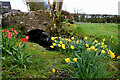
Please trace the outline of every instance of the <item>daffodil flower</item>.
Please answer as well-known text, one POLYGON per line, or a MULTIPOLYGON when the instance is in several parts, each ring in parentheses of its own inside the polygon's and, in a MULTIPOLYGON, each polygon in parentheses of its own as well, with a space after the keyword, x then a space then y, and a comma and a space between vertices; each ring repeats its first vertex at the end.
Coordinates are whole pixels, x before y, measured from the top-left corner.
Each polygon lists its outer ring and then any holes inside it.
POLYGON ((86 40, 87 40, 87 37, 83 38, 86 40))
POLYGON ((74 46, 71 45, 71 49, 74 49, 74 46))
POLYGON ((56 46, 56 43, 53 43, 53 46, 56 46))
POLYGON ((54 40, 56 38, 52 37, 51 36, 51 40, 54 40))
POLYGON ((87 47, 87 51, 90 51, 92 49, 88 48, 87 47))
POLYGON ((102 52, 100 53, 105 54, 105 51, 103 50, 100 51, 102 52))
POLYGON ((73 58, 73 61, 76 62, 77 62, 77 58, 73 58))
POLYGON ((93 46, 91 46, 91 50, 95 49, 95 47, 93 46))
POLYGON ((73 40, 74 40, 74 37, 70 38, 73 40))
POLYGON ((50 46, 50 48, 54 48, 54 46, 50 46))
POLYGON ((89 47, 89 44, 86 44, 86 47, 89 47))
POLYGON ((56 70, 54 69, 52 69, 52 71, 54 74, 56 70))
POLYGON ((70 58, 66 58, 65 61, 66 63, 70 63, 70 58))
POLYGON ((61 41, 58 43, 62 44, 64 42, 61 41))
POLYGON ((115 58, 115 53, 110 53, 110 55, 111 59, 115 58))
POLYGON ((118 56, 117 59, 120 59, 120 56, 118 56))

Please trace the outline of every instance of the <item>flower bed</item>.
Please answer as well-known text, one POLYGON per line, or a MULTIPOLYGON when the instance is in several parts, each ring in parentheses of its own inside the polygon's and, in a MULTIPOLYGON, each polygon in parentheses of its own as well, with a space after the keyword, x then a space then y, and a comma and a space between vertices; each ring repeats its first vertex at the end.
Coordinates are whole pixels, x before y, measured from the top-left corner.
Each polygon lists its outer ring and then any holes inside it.
POLYGON ((30 57, 30 53, 29 55, 27 51, 26 53, 27 48, 27 44, 29 37, 30 36, 25 36, 24 38, 20 38, 19 34, 18 36, 19 32, 18 31, 13 29, 12 27, 11 30, 2 30, 2 52, 3 66, 5 66, 5 67, 10 65, 13 64, 16 68, 17 66, 24 67, 26 70, 26 64, 30 63, 31 62, 30 57))
MULTIPOLYGON (((91 78, 106 78, 108 73, 110 72, 105 71, 104 68, 108 63, 109 65, 109 61, 112 59, 117 60, 115 59, 120 59, 120 56, 115 56, 115 53, 110 50, 105 43, 105 37, 102 41, 98 42, 97 40, 91 40, 86 37, 83 40, 79 39, 81 40, 76 40, 74 37, 68 38, 55 37, 51 37, 51 40, 53 40, 53 44, 49 47, 54 48, 55 46, 60 53, 72 54, 73 57, 71 58, 66 58, 65 61, 70 67, 69 66, 68 70, 71 74, 71 78, 84 78, 82 79, 91 78)), ((113 37, 114 36, 111 36, 111 40, 113 37)))

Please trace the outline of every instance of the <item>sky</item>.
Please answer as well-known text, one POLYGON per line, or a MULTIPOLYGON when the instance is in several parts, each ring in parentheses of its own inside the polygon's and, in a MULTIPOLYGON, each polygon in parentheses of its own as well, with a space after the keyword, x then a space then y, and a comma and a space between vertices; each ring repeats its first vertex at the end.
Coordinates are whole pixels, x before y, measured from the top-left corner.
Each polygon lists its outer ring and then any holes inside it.
MULTIPOLYGON (((118 3, 120 0, 64 0, 62 9, 65 10, 66 10, 71 13, 75 13, 73 12, 78 11, 79 13, 94 14, 107 14, 118 15, 118 3)), ((25 12, 29 11, 27 9, 27 7, 23 1, 24 0, 0 0, 1 1, 10 1, 12 9, 18 9, 24 12, 25 12)), ((52 2, 54 0, 50 0, 52 4, 52 2)))

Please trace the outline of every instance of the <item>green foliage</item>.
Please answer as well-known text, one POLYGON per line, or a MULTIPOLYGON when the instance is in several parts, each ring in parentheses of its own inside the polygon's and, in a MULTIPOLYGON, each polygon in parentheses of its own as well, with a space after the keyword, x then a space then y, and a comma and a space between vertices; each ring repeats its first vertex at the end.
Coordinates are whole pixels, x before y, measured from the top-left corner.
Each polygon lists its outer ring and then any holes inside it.
MULTIPOLYGON (((75 39, 67 37, 68 38, 61 38, 56 37, 55 39, 57 39, 56 42, 58 51, 47 51, 46 49, 39 45, 38 44, 29 42, 23 43, 19 38, 20 36, 24 37, 23 35, 19 35, 19 32, 17 36, 15 34, 13 40, 10 45, 17 41, 13 47, 14 47, 17 49, 24 50, 23 47, 24 43, 25 44, 25 50, 26 54, 32 56, 30 59, 31 59, 32 63, 24 63, 27 67, 27 69, 23 68, 25 66, 21 66, 22 59, 20 60, 18 58, 18 64, 17 61, 11 61, 13 60, 13 56, 10 55, 11 53, 9 53, 6 51, 6 56, 4 59, 4 55, 5 53, 3 53, 3 59, 2 72, 3 78, 67 78, 65 77, 70 78, 69 76, 70 76, 75 78, 83 76, 82 78, 89 77, 95 78, 95 77, 115 78, 120 78, 119 75, 119 66, 120 60, 116 59, 117 55, 117 54, 114 50, 118 48, 114 48, 117 40, 117 29, 116 24, 81 24, 76 26, 78 27, 74 29, 76 30, 75 31, 78 35, 74 35, 75 39), (111 51, 115 52, 116 56, 115 59, 110 60, 110 57, 108 53, 107 55, 108 49, 107 51, 104 47, 105 53, 104 57, 100 50, 104 48, 100 48, 101 45, 97 45, 96 47, 98 50, 96 51, 101 55, 97 56, 94 54, 97 53, 93 50, 89 51, 87 51, 86 43, 90 45, 89 46, 95 45, 94 41, 92 40, 97 39, 101 44, 101 39, 105 38, 106 41, 103 43, 107 44, 109 50, 109 47, 111 51), (61 48, 63 47, 58 47, 58 45, 61 40, 65 45, 65 49, 61 48), (65 60, 63 59, 70 57, 70 64, 69 62, 67 66, 65 63, 65 60), (87 36, 91 39, 89 40, 82 40, 83 37, 84 39, 84 36, 87 36), (56 72, 54 73, 52 73, 52 69, 55 68, 56 72), (77 62, 74 62, 73 58, 77 58, 77 62), (74 45, 74 49, 72 49, 70 45, 74 45), (82 75, 79 71, 79 67, 82 72, 83 73, 82 75), (113 38, 111 40, 110 38, 113 34, 113 38), (99 65, 98 65, 93 62, 100 63, 99 65), (81 38, 79 41, 78 36, 81 38), (99 73, 103 72, 102 74, 98 74, 99 71, 99 73), (19 46, 20 44, 21 48, 16 46, 19 46), (113 41, 115 43, 110 43, 113 41), (87 76, 84 77, 84 74, 85 75, 87 76), (79 43, 77 42, 78 40, 79 42, 79 43), (96 66, 97 68, 97 69, 95 68, 96 66), (101 71, 98 70, 102 69, 101 70, 101 71), (70 39, 71 41, 68 40, 70 39), (6 66, 4 65, 7 64, 6 66), (84 68, 87 67, 89 68, 84 68), (105 35, 104 33, 105 31, 105 35), (114 64, 113 62, 114 60, 114 64), (107 62, 107 66, 106 64, 107 62)), ((16 54, 17 51, 11 48, 10 50, 8 51, 15 52, 11 54, 15 54, 16 54)), ((68 23, 63 24, 67 26, 72 26, 72 24, 68 23)), ((5 35, 2 37, 6 37, 6 35, 4 33, 1 35, 5 35)), ((8 40, 12 39, 12 37, 8 40)), ((20 54, 17 55, 21 56, 20 54)), ((11 28, 13 27, 12 25, 11 28)))
POLYGON ((99 42, 96 39, 95 41, 87 39, 87 37, 84 38, 84 40, 75 40, 74 37, 68 39, 66 38, 56 37, 52 37, 51 39, 55 42, 50 46, 54 46, 50 48, 52 48, 56 46, 58 51, 61 53, 68 53, 73 55, 72 59, 73 58, 77 58, 77 62, 75 62, 72 60, 67 60, 66 63, 69 63, 70 67, 69 70, 71 74, 71 78, 84 78, 82 79, 91 78, 106 78, 109 72, 106 71, 105 68, 106 65, 109 64, 110 58, 113 59, 115 58, 115 53, 113 53, 109 48, 108 50, 107 45, 103 44, 106 42, 104 38, 103 40, 99 42))
MULTIPOLYGON (((17 38, 18 36, 18 32, 14 30, 9 31, 11 30, 2 30, 2 48, 1 46, 2 50, 2 54, 3 52, 2 56, 3 62, 3 66, 6 66, 4 67, 9 66, 12 64, 14 65, 11 67, 16 67, 20 66, 25 68, 26 70, 26 64, 31 63, 30 56, 31 55, 26 52, 27 47, 27 43, 25 43, 20 40, 20 41, 18 44, 19 38, 17 38)), ((13 29, 12 27, 11 29, 13 29)))

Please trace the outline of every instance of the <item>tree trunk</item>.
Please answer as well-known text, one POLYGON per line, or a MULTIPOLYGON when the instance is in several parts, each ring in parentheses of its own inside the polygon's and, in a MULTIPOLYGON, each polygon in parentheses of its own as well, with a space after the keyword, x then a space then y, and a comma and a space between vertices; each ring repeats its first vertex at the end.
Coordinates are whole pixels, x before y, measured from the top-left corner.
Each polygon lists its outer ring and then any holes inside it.
POLYGON ((61 21, 61 14, 63 2, 63 0, 55 0, 53 1, 53 5, 50 5, 50 1, 48 0, 48 4, 50 9, 50 14, 51 24, 50 29, 53 33, 53 31, 58 32, 59 32, 62 26, 61 21), (59 2, 60 1, 62 2, 59 2))

